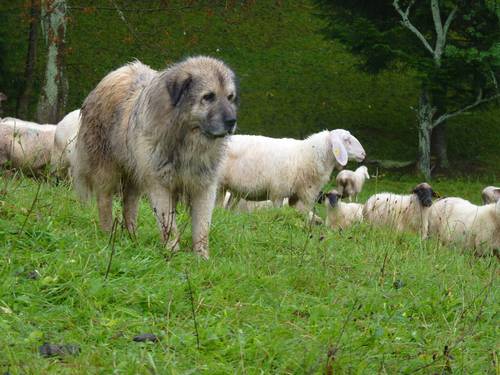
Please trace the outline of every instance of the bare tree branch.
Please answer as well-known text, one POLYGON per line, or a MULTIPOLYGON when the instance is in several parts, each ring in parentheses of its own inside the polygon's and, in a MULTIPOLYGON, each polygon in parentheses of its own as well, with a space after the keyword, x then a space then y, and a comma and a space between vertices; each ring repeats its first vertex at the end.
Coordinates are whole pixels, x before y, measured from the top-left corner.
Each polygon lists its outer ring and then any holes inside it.
POLYGON ((399 6, 399 0, 393 0, 393 6, 400 15, 402 19, 401 23, 418 37, 423 44, 426 49, 434 56, 436 52, 432 48, 429 43, 423 35, 410 21, 408 17, 409 12, 410 8, 413 3, 413 0, 408 7, 404 13, 399 6))
POLYGON ((435 28, 438 39, 443 35, 443 29, 438 0, 432 0, 431 3, 431 9, 435 28))
POLYGON ((492 80, 492 82, 496 90, 498 91, 499 87, 498 88, 498 83, 494 72, 491 70, 490 69, 490 73, 492 80))
POLYGON ((453 21, 455 15, 457 10, 457 9, 456 5, 452 10, 448 16, 448 17, 443 28, 444 38, 446 40, 448 30, 452 21, 453 21))
POLYGON ((434 51, 434 59, 437 66, 441 66, 441 57, 443 53, 445 47, 447 35, 448 30, 454 17, 458 7, 454 7, 448 16, 443 27, 440 10, 439 4, 438 0, 431 0, 431 9, 435 28, 436 34, 436 39, 434 51))
POLYGON ((500 97, 500 93, 491 96, 483 99, 483 94, 482 89, 480 89, 477 96, 476 100, 472 103, 454 112, 444 114, 440 116, 437 120, 433 122, 432 128, 434 128, 443 122, 451 118, 461 114, 483 103, 488 102, 500 97))
MULTIPOLYGON (((121 8, 122 12, 141 13, 157 12, 174 11, 179 11, 187 9, 193 9, 193 6, 183 6, 174 8, 173 7, 157 8, 121 8)), ((116 7, 94 6, 90 5, 86 6, 76 6, 72 5, 67 7, 72 10, 89 10, 91 9, 109 11, 116 11, 116 7)), ((13 8, 12 11, 15 11, 23 8, 13 8)))
POLYGON ((123 13, 116 3, 116 2, 112 0, 112 3, 119 16, 124 23, 131 34, 137 39, 138 39, 137 33, 135 31, 132 27, 127 21, 123 13))
POLYGON ((441 66, 441 57, 443 53, 445 47, 447 35, 448 30, 458 8, 454 7, 448 16, 443 27, 440 13, 439 4, 437 0, 432 0, 431 8, 436 32, 436 38, 434 58, 435 62, 438 66, 441 66))

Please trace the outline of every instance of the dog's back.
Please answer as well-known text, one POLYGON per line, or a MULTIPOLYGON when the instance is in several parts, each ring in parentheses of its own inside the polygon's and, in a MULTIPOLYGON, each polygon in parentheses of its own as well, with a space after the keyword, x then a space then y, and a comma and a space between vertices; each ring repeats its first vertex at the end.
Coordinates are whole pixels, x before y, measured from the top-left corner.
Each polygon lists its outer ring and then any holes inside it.
POLYGON ((85 147, 88 154, 97 161, 104 160, 110 157, 110 132, 128 118, 133 106, 129 104, 146 84, 150 82, 157 72, 145 65, 137 61, 126 65, 108 74, 86 98, 81 109, 81 125, 79 135, 81 142, 85 147))

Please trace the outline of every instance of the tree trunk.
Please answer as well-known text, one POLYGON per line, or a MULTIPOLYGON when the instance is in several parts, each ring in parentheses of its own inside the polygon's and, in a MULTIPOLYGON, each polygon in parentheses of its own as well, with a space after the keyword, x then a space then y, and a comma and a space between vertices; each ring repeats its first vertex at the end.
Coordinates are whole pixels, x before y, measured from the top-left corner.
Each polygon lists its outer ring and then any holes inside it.
POLYGON ((30 24, 28 44, 28 49, 26 61, 23 87, 18 99, 16 114, 19 117, 24 119, 28 118, 28 110, 33 88, 33 78, 36 59, 38 32, 38 25, 40 18, 40 0, 31 0, 30 11, 30 24))
POLYGON ((445 170, 449 168, 449 163, 447 151, 447 128, 446 121, 433 129, 432 135, 432 139, 433 152, 437 159, 437 167, 442 170, 445 170))
POLYGON ((65 39, 67 6, 65 0, 42 0, 42 30, 44 34, 46 44, 48 48, 45 78, 45 82, 38 105, 37 117, 39 122, 55 123, 64 115, 67 92, 67 81, 64 72, 64 66, 63 62, 65 39))
POLYGON ((431 176, 430 156, 431 154, 431 143, 432 125, 433 109, 430 100, 428 90, 424 88, 421 93, 418 112, 417 116, 418 120, 419 148, 419 168, 426 180, 430 180, 431 176))
MULTIPOLYGON (((445 170, 449 168, 449 165, 447 151, 447 126, 446 121, 434 127, 432 132, 431 143, 432 155, 434 155, 436 159, 436 169, 445 170)), ((431 95, 433 103, 437 109, 436 116, 441 115, 446 113, 446 100, 448 89, 447 84, 443 82, 439 87, 434 89, 431 95)))

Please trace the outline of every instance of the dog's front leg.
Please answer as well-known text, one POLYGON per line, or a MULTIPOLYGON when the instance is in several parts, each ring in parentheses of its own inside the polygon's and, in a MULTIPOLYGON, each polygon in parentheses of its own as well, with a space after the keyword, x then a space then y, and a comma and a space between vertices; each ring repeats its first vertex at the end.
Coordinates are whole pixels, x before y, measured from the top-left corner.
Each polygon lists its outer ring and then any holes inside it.
POLYGON ((200 190, 191 194, 190 199, 192 223, 192 238, 194 251, 207 260, 209 255, 209 232, 211 221, 212 212, 215 204, 216 194, 216 184, 212 184, 212 185, 203 190, 200 190))
POLYGON ((172 193, 162 186, 156 185, 149 190, 149 197, 152 208, 157 220, 157 223, 163 240, 167 247, 173 251, 178 251, 180 247, 179 244, 179 237, 175 220, 176 198, 172 193))

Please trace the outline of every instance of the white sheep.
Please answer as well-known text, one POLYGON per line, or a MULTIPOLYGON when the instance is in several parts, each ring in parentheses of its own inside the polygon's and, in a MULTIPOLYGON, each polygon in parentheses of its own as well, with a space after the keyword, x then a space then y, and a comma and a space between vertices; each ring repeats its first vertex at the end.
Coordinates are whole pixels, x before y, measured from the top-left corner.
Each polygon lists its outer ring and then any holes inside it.
POLYGON ((367 167, 365 166, 359 166, 355 171, 347 170, 343 170, 339 172, 336 178, 337 186, 337 190, 340 195, 344 198, 348 197, 351 202, 353 197, 357 202, 357 195, 361 192, 366 179, 370 178, 367 167))
POLYGON ((70 165, 71 154, 74 152, 76 140, 80 124, 80 109, 71 112, 64 117, 58 124, 55 132, 54 143, 51 158, 51 166, 53 171, 56 171, 62 175, 67 175, 70 165))
POLYGON ((442 199, 435 202, 430 211, 428 232, 426 233, 426 237, 437 237, 442 243, 449 244, 458 244, 470 249, 474 249, 480 254, 487 249, 500 250, 500 201, 482 206, 477 206, 466 200, 459 198, 452 197, 442 199))
POLYGON ((347 164, 348 160, 362 161, 365 156, 365 152, 358 140, 347 131, 342 129, 330 131, 324 131, 314 134, 303 140, 299 140, 287 138, 276 139, 262 136, 240 135, 231 136, 228 145, 227 155, 222 164, 220 180, 221 189, 230 191, 235 199, 243 198, 254 201, 271 200, 275 202, 281 201, 285 198, 289 198, 289 204, 304 212, 308 212, 312 207, 317 196, 323 186, 327 183, 334 168, 341 168, 347 164))
POLYGON ((56 126, 47 124, 42 125, 13 118, 5 118, 0 121, 0 165, 10 164, 11 167, 22 169, 29 172, 35 173, 47 165, 50 160, 56 126))
POLYGON ((423 235, 427 232, 429 209, 432 204, 432 198, 437 196, 430 185, 426 183, 421 183, 415 187, 410 195, 401 195, 389 193, 382 193, 373 195, 368 199, 363 208, 363 216, 365 220, 376 226, 388 226, 399 231, 411 231, 419 233, 423 235))
POLYGON ((492 186, 487 186, 489 187, 484 188, 482 192, 482 199, 484 204, 495 203, 499 201, 500 199, 500 188, 492 186))
POLYGON ((325 204, 326 208, 326 220, 325 224, 332 229, 345 229, 351 226, 355 223, 363 221, 363 205, 356 203, 344 203, 340 201, 341 195, 337 190, 332 190, 326 194, 325 204))

